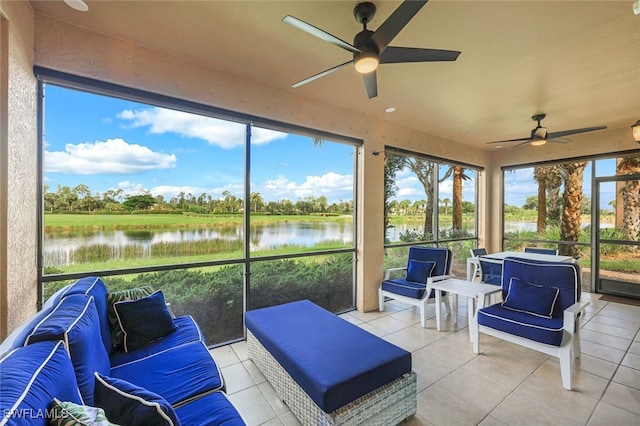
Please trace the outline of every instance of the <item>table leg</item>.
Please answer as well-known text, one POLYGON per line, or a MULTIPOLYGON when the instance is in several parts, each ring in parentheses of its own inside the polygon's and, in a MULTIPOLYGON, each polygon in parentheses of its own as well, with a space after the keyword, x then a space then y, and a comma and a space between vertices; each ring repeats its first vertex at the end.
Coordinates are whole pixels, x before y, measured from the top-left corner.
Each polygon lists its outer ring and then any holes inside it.
POLYGON ((471 281, 471 269, 472 263, 470 258, 467 258, 466 267, 466 279, 467 281, 471 281))
POLYGON ((473 337, 471 332, 474 319, 474 317, 476 310, 476 298, 474 297, 468 297, 467 301, 468 307, 468 328, 470 336, 470 340, 473 341, 473 337))
POLYGON ((441 295, 441 291, 439 290, 435 290, 435 301, 436 321, 436 327, 437 331, 440 331, 440 315, 441 295))

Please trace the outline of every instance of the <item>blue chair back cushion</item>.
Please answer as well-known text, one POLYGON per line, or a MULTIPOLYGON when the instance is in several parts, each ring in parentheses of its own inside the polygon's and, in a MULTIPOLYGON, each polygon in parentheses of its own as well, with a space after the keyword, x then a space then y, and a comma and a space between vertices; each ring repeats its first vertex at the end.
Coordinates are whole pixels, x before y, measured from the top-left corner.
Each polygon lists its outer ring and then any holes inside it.
POLYGON ((557 255, 557 250, 555 249, 536 248, 534 247, 525 247, 524 252, 527 253, 544 254, 553 255, 557 255))
POLYGON ((556 301, 559 293, 559 289, 555 288, 546 287, 525 282, 515 277, 511 277, 508 291, 502 306, 506 308, 546 318, 551 318, 553 314, 556 301))
POLYGON ((249 311, 245 315, 247 328, 319 407, 325 412, 330 413, 366 394, 401 377, 411 371, 411 353, 392 344, 354 325, 307 300, 249 311))
MULTIPOLYGON (((382 290, 396 294, 416 299, 422 299, 425 294, 427 277, 432 276, 450 275, 452 253, 449 249, 417 246, 412 246, 409 250, 409 257, 407 265, 407 274, 405 278, 386 280, 382 282, 382 290), (430 273, 423 279, 422 275, 428 270, 431 264, 435 264, 430 269, 430 273)), ((433 291, 429 294, 429 298, 436 297, 433 291)))
POLYGON ((478 324, 543 343, 557 346, 561 345, 563 334, 563 319, 562 312, 571 305, 579 301, 581 288, 579 268, 577 264, 554 262, 535 261, 513 258, 508 258, 504 260, 503 271, 503 294, 507 295, 509 284, 514 277, 526 283, 531 283, 552 290, 557 289, 557 297, 551 318, 535 315, 530 313, 506 308, 499 303, 479 310, 477 317, 478 324))
POLYGON ((100 323, 100 332, 105 348, 108 353, 111 349, 111 339, 110 328, 107 315, 107 288, 103 281, 97 277, 86 277, 78 280, 66 289, 60 296, 61 299, 67 296, 75 294, 84 294, 89 296, 93 296, 100 323))
POLYGON ((67 346, 74 368, 84 405, 94 406, 93 394, 94 382, 93 372, 97 371, 103 374, 108 374, 110 370, 110 361, 99 332, 96 331, 100 329, 98 316, 93 297, 82 294, 74 294, 64 297, 52 312, 41 323, 36 326, 26 342, 27 345, 41 341, 60 340, 64 341, 67 346))
POLYGON ((501 262, 493 262, 484 260, 481 258, 479 258, 480 267, 482 274, 481 282, 489 284, 498 285, 498 286, 502 284, 502 268, 503 266, 501 262))
POLYGON ((63 400, 81 404, 82 400, 78 388, 72 363, 62 341, 46 341, 15 349, 4 357, 0 362, 0 414, 0 424, 10 424, 47 425, 48 420, 45 411, 55 397, 63 400))

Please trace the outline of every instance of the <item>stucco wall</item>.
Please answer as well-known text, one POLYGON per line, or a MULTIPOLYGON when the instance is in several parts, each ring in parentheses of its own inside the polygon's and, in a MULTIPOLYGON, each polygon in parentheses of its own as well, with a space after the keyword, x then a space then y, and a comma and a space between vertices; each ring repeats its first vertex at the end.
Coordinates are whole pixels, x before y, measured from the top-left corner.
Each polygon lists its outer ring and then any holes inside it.
POLYGON ((37 237, 36 187, 37 135, 37 84, 32 72, 34 20, 33 11, 27 2, 1 1, 0 14, 4 16, 2 29, 8 40, 3 40, 5 64, 0 75, 2 91, 0 95, 4 109, 0 115, 2 119, 2 129, 3 157, 0 161, 3 172, 0 176, 0 184, 2 188, 2 214, 0 227, 6 233, 0 237, 0 252, 3 264, 0 270, 2 298, 0 302, 0 314, 3 322, 0 332, 2 338, 36 311, 37 295, 36 247, 37 237))

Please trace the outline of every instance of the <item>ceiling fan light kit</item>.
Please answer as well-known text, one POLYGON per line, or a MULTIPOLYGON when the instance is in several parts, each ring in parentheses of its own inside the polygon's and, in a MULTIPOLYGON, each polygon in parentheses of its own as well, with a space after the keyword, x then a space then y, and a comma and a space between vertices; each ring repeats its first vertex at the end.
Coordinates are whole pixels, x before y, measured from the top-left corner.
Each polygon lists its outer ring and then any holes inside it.
POLYGON ((387 46, 429 0, 417 1, 406 0, 400 4, 375 32, 367 29, 367 24, 371 22, 376 11, 376 7, 373 3, 367 2, 360 3, 355 6, 353 13, 357 22, 363 25, 363 29, 355 35, 353 44, 348 43, 329 33, 290 15, 283 17, 284 22, 320 39, 348 51, 353 54, 353 59, 307 78, 292 85, 296 88, 350 65, 353 64, 357 72, 361 74, 363 79, 368 98, 373 98, 377 96, 377 76, 376 71, 379 64, 419 62, 450 61, 455 61, 461 52, 444 50, 400 47, 387 46))
POLYGON ((78 11, 84 12, 88 11, 89 8, 85 1, 81 0, 63 0, 66 5, 78 11))

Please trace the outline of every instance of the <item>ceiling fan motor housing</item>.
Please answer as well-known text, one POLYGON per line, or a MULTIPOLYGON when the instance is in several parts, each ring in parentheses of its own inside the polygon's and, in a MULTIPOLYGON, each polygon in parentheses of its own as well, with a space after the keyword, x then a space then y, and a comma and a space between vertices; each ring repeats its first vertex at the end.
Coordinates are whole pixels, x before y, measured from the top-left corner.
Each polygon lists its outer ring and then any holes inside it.
POLYGON ((364 2, 356 5, 354 9, 354 16, 358 23, 365 25, 368 23, 370 23, 374 16, 376 11, 376 6, 372 3, 368 2, 364 2))

